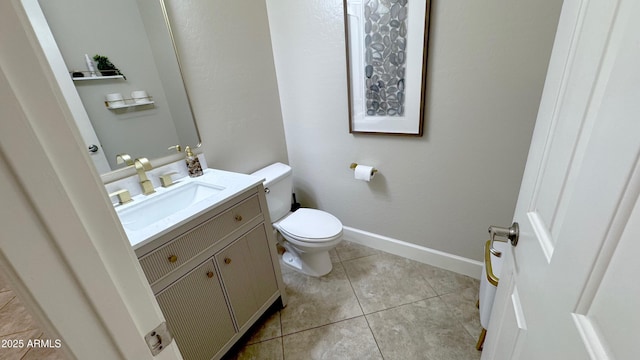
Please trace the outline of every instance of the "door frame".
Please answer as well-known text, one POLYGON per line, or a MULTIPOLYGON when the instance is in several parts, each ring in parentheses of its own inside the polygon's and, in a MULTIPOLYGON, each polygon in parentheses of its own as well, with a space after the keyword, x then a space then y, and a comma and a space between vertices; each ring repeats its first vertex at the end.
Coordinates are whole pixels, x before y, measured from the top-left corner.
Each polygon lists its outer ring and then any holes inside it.
MULTIPOLYGON (((56 45, 52 38, 42 40, 47 29, 31 21, 32 16, 42 15, 37 0, 12 0, 0 2, 0 43, 4 44, 0 56, 0 119, 0 197, 12 205, 3 207, 0 223, 3 233, 0 242, 1 269, 28 310, 50 336, 61 340, 63 350, 69 358, 114 359, 119 358, 154 359, 144 340, 144 335, 160 324, 164 318, 142 271, 86 149, 65 96, 71 80, 57 78, 46 55, 56 45)), ((155 359, 182 359, 174 342, 155 359)))

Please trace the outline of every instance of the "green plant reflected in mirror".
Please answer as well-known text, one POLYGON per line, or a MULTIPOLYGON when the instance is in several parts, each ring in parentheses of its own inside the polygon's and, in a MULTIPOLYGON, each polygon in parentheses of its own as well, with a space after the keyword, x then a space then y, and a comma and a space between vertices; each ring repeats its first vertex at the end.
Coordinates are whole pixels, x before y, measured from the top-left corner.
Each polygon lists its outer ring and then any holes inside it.
POLYGON ((38 0, 71 78, 73 74, 84 73, 84 77, 73 82, 88 116, 84 122, 76 117, 78 126, 88 148, 99 149, 90 153, 100 174, 121 168, 116 162, 116 154, 126 153, 134 157, 161 158, 173 154, 166 147, 176 144, 190 145, 194 146, 200 144, 200 137, 191 109, 165 13, 161 1, 137 0, 112 0, 105 6, 105 1, 89 0, 38 0), (134 106, 105 107, 106 96, 122 94, 123 102, 134 106), (97 76, 87 76, 87 64, 85 54, 92 59, 96 67, 97 76), (141 105, 133 99, 138 93, 146 93, 152 101, 148 101, 141 105))

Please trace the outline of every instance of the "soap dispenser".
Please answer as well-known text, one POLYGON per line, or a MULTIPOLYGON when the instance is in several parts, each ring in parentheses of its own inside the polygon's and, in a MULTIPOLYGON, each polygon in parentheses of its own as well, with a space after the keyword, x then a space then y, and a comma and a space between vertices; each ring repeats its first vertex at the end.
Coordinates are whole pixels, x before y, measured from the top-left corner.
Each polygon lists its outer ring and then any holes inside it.
POLYGON ((203 175, 202 167, 198 158, 193 153, 190 147, 186 145, 185 149, 186 155, 186 163, 188 171, 190 177, 197 177, 203 175))

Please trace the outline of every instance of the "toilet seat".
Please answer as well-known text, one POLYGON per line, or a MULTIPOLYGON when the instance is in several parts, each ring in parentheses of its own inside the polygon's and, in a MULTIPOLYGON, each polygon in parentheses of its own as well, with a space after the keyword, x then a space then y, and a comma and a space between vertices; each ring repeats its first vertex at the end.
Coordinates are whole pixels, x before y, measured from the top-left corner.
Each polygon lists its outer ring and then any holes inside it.
POLYGON ((334 216, 326 212, 316 209, 302 208, 290 214, 284 219, 277 224, 278 229, 284 234, 298 241, 311 243, 315 243, 331 241, 338 237, 341 237, 343 229, 342 223, 334 216))

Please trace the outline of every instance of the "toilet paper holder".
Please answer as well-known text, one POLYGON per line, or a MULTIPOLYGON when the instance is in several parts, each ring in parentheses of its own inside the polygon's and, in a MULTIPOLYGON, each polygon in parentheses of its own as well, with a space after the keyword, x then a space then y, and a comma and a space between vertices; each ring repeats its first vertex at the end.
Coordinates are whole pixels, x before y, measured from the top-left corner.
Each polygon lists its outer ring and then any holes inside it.
MULTIPOLYGON (((354 169, 359 165, 356 163, 351 163, 350 165, 350 169, 352 170, 356 170, 354 169)), ((375 168, 373 168, 372 173, 373 174, 377 173, 379 171, 375 168)))

